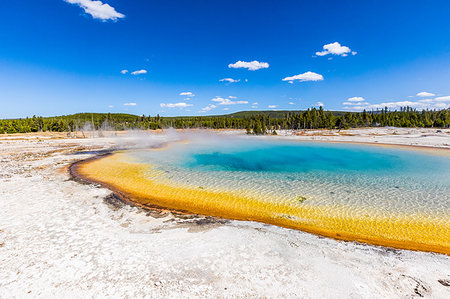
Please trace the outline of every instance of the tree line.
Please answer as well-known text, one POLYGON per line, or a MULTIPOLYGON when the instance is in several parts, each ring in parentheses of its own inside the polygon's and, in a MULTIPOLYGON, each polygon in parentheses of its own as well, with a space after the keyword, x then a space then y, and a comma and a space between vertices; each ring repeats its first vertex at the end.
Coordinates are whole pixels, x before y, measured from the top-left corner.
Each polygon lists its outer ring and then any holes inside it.
POLYGON ((98 130, 127 130, 131 129, 152 130, 170 128, 182 129, 191 128, 224 129, 246 129, 248 134, 276 134, 276 130, 285 129, 297 130, 302 129, 344 129, 362 127, 377 127, 381 126, 406 127, 435 127, 439 128, 450 127, 450 110, 425 110, 419 111, 410 107, 406 107, 395 111, 390 111, 386 108, 381 110, 366 112, 338 112, 324 111, 321 106, 319 109, 313 108, 303 111, 290 111, 276 114, 276 117, 271 117, 271 112, 265 111, 246 113, 240 113, 238 117, 234 115, 214 116, 169 117, 122 114, 100 113, 81 113, 72 115, 53 117, 39 117, 35 116, 28 118, 0 120, 0 134, 11 133, 43 132, 47 131, 54 132, 72 132, 98 130))

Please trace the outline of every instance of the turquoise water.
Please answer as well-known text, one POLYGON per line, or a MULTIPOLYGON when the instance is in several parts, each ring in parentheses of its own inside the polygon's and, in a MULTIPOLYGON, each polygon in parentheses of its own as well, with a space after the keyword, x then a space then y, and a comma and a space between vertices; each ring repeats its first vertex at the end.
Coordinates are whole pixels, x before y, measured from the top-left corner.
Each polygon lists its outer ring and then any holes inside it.
POLYGON ((174 145, 163 151, 142 151, 134 154, 141 162, 151 164, 159 170, 164 171, 172 182, 189 186, 199 186, 213 190, 235 190, 241 194, 262 194, 267 198, 279 196, 290 197, 305 196, 307 205, 345 205, 351 207, 353 212, 357 212, 361 207, 370 207, 383 214, 393 209, 407 213, 419 212, 434 215, 450 215, 450 157, 441 155, 435 155, 422 151, 410 150, 364 145, 305 142, 288 142, 277 139, 263 140, 256 138, 232 139, 191 142, 174 145))
MULTIPOLYGON (((406 167, 411 168, 415 166, 411 161, 410 152, 407 156, 395 154, 391 151, 382 151, 370 147, 350 146, 331 144, 264 142, 254 143, 243 147, 225 150, 221 149, 206 149, 206 153, 191 153, 187 164, 183 162, 182 166, 190 168, 208 170, 264 171, 273 172, 304 172, 325 171, 334 172, 351 171, 368 172, 388 170, 390 171, 406 167)), ((435 160, 430 159, 430 164, 435 160)))

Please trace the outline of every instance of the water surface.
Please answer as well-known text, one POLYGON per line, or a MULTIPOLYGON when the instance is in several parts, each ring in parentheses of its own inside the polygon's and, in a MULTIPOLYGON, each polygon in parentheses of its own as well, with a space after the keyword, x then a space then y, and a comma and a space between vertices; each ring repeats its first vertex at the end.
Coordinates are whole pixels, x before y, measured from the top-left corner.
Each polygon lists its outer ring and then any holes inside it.
POLYGON ((149 150, 133 151, 116 156, 108 165, 105 161, 97 171, 96 178, 120 188, 124 188, 142 202, 198 213, 229 218, 261 221, 304 230, 343 239, 357 240, 377 244, 450 253, 450 159, 448 155, 412 149, 350 144, 302 142, 289 142, 275 139, 243 138, 219 140, 201 140, 173 144, 162 150, 149 150))

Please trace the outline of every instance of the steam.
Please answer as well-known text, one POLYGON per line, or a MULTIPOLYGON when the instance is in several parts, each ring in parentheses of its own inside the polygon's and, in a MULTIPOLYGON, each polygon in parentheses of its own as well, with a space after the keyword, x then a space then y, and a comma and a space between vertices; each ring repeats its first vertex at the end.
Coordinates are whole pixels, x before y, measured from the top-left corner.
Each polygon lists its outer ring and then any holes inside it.
POLYGON ((172 128, 161 130, 152 130, 130 129, 119 131, 105 120, 101 126, 96 128, 93 123, 87 122, 80 128, 76 127, 75 132, 70 132, 67 136, 74 138, 98 138, 105 139, 105 142, 110 142, 117 149, 145 149, 161 147, 167 144, 178 142, 193 143, 206 146, 213 144, 219 144, 226 140, 237 139, 236 132, 242 133, 242 130, 236 131, 230 130, 215 132, 209 130, 195 129, 189 129, 177 130, 172 128))

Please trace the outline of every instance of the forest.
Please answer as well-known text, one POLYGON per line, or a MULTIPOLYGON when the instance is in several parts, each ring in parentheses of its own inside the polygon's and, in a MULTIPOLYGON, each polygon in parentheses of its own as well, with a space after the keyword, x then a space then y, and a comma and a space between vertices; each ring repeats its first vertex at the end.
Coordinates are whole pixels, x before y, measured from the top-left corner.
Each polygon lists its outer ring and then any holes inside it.
POLYGON ((450 127, 450 110, 425 110, 419 111, 410 107, 406 107, 399 110, 391 111, 386 108, 375 111, 350 112, 326 111, 321 108, 313 108, 302 111, 244 111, 227 115, 209 116, 190 116, 168 117, 144 115, 140 116, 129 114, 113 113, 82 113, 53 117, 44 117, 36 116, 18 119, 6 119, 0 120, 0 134, 36 132, 71 132, 97 130, 126 130, 133 129, 152 130, 170 128, 180 129, 191 128, 220 129, 246 129, 248 134, 276 134, 276 130, 285 129, 297 130, 304 129, 344 129, 360 127, 382 127, 386 126, 399 127, 432 127, 441 128, 450 127))

